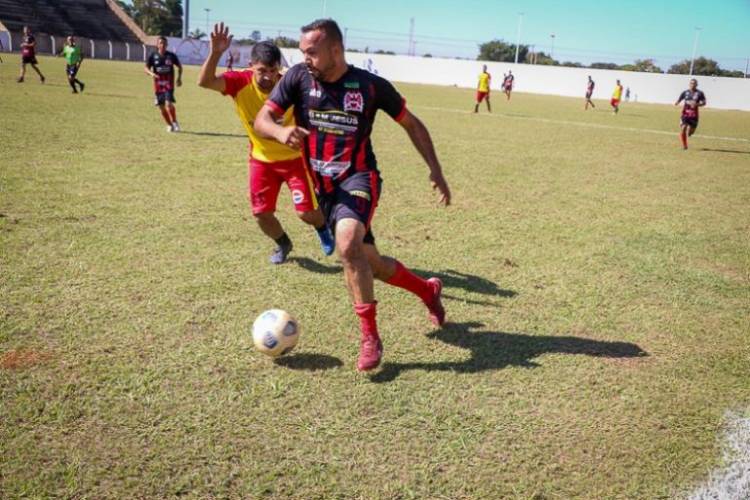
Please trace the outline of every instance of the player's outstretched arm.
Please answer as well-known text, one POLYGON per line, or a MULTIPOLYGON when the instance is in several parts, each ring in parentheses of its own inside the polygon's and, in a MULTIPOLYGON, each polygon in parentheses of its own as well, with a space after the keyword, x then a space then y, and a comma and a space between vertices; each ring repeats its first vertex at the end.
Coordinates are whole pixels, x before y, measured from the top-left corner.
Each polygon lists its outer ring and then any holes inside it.
POLYGON ((427 164, 430 170, 430 180, 434 189, 439 191, 440 195, 440 202, 447 206, 450 205, 451 197, 451 193, 446 180, 443 175, 441 166, 439 162, 428 130, 420 120, 407 109, 403 117, 399 123, 407 132, 412 142, 427 164))
POLYGON ((226 83, 224 79, 216 74, 219 61, 223 53, 230 47, 233 36, 229 34, 229 28, 223 22, 215 25, 213 31, 210 35, 210 48, 208 57, 200 69, 198 81, 199 86, 223 93, 226 89, 226 83))
POLYGON ((283 126, 278 124, 281 118, 273 110, 267 103, 257 115, 253 125, 257 134, 265 138, 273 139, 294 149, 301 149, 305 138, 309 135, 309 131, 299 126, 283 126))

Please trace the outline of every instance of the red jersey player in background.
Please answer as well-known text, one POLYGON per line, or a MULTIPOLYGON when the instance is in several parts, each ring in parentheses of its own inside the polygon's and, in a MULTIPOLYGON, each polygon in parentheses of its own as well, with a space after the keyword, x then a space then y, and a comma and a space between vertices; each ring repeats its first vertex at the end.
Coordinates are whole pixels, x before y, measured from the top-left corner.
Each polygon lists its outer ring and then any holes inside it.
POLYGON ((680 137, 683 145, 683 149, 688 150, 688 137, 693 135, 698 126, 699 116, 699 107, 706 106, 706 96, 702 91, 697 89, 698 84, 696 79, 691 79, 689 83, 689 89, 682 92, 675 104, 677 106, 684 101, 681 117, 681 128, 680 137))
POLYGON ((360 321, 360 353, 356 368, 361 371, 372 370, 380 364, 383 348, 377 326, 373 278, 407 290, 419 297, 428 309, 430 320, 437 326, 445 322, 445 311, 441 303, 442 282, 437 278, 424 279, 414 274, 397 260, 379 255, 371 228, 371 223, 380 195, 381 180, 370 138, 377 111, 381 109, 403 128, 429 167, 433 188, 440 192, 440 201, 446 205, 450 204, 450 193, 428 131, 422 122, 407 109, 405 101, 390 82, 365 70, 346 64, 341 28, 332 19, 321 19, 301 28, 300 46, 305 62, 292 67, 277 85, 255 121, 255 130, 261 135, 295 148, 303 148, 303 153, 314 173, 321 207, 335 233, 336 246, 341 259, 354 310, 360 321), (293 104, 297 126, 279 126, 278 121, 293 104))
POLYGON ((586 100, 585 105, 585 110, 587 110, 590 104, 592 108, 596 107, 591 99, 595 85, 595 83, 591 77, 592 76, 588 76, 587 88, 585 96, 586 100))
MULTIPOLYGON (((218 63, 223 53, 230 47, 232 38, 227 27, 222 23, 216 25, 210 36, 210 52, 200 71, 198 85, 231 97, 234 101, 240 119, 247 131, 250 142, 248 190, 254 217, 263 232, 278 244, 270 259, 272 264, 283 264, 293 247, 292 242, 274 214, 280 187, 284 182, 289 187, 297 213, 301 220, 315 227, 324 253, 329 256, 334 250, 334 242, 321 211, 318 206, 311 177, 304 165, 300 151, 266 138, 259 137, 252 127, 257 115, 280 78, 281 51, 270 41, 256 43, 252 49, 249 68, 241 71, 228 71, 217 77, 216 72, 218 63)), ((284 125, 295 125, 291 108, 283 117, 284 125)))
POLYGON ((22 55, 20 75, 16 81, 21 84, 24 80, 26 72, 26 65, 29 63, 39 76, 41 83, 45 83, 45 78, 37 66, 38 62, 35 56, 36 40, 28 26, 23 26, 23 40, 21 44, 21 57, 22 55))
POLYGON ((158 37, 157 48, 157 52, 152 53, 147 60, 144 71, 154 79, 155 99, 155 103, 160 109, 162 115, 167 125, 167 132, 179 132, 180 128, 176 116, 174 92, 175 85, 174 68, 176 66, 179 72, 177 77, 176 84, 179 87, 182 83, 181 79, 183 68, 176 54, 167 50, 168 43, 166 37, 158 37))

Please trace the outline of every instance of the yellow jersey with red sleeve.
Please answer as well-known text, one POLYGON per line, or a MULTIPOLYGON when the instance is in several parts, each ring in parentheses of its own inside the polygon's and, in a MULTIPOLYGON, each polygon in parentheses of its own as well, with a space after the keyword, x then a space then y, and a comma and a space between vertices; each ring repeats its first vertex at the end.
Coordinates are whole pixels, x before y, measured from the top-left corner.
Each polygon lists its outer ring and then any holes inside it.
POLYGON ((478 91, 483 92, 489 92, 490 88, 490 81, 491 77, 489 73, 484 72, 479 75, 478 91))
POLYGON ((620 100, 621 99, 622 91, 623 87, 620 85, 616 85, 612 95, 612 98, 616 100, 620 100))
MULTIPOLYGON (((243 70, 241 71, 229 71, 222 74, 225 84, 224 94, 232 97, 235 103, 238 114, 246 130, 251 143, 251 158, 264 162, 270 163, 291 160, 301 157, 301 152, 271 139, 260 138, 256 133, 253 126, 254 121, 270 94, 263 91, 256 83, 251 70, 243 70)), ((283 115, 283 126, 294 125, 293 108, 289 108, 283 115)))

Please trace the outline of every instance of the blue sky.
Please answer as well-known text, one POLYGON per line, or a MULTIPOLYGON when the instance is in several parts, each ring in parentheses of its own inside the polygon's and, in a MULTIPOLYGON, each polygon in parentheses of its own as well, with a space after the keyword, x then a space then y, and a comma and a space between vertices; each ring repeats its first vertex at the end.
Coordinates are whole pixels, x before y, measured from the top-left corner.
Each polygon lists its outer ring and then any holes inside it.
POLYGON ((318 17, 332 17, 348 30, 347 46, 351 47, 390 50, 400 53, 407 53, 410 18, 415 18, 416 53, 456 57, 477 57, 477 43, 498 37, 515 44, 519 15, 523 11, 521 42, 548 53, 553 49, 550 35, 554 33, 554 57, 559 60, 571 60, 588 64, 597 61, 627 63, 639 58, 654 58, 663 68, 691 56, 696 29, 700 27, 698 54, 717 59, 723 68, 744 70, 750 51, 750 0, 663 1, 651 0, 608 1, 596 0, 551 1, 547 0, 459 0, 286 0, 268 1, 246 0, 190 0, 191 30, 197 27, 205 31, 207 7, 210 24, 224 19, 238 36, 247 36, 256 28, 265 37, 280 34, 297 38, 299 26, 318 17))

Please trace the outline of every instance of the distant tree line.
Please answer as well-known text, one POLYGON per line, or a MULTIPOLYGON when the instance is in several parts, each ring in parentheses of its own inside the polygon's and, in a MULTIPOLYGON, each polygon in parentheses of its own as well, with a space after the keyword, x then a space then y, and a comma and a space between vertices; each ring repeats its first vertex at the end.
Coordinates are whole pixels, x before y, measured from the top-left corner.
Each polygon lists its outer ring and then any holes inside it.
POLYGON ((182 0, 132 0, 128 2, 121 0, 116 1, 123 9, 141 28, 147 35, 181 36, 182 32, 182 23, 183 15, 182 0))
MULTIPOLYGON (((542 51, 537 52, 530 50, 530 46, 521 44, 519 48, 519 62, 533 64, 600 69, 607 69, 654 73, 689 74, 690 66, 690 60, 685 60, 672 66, 666 71, 656 65, 654 59, 638 59, 634 63, 621 65, 605 62, 596 62, 587 66, 578 62, 566 61, 560 62, 542 51)), ((507 43, 502 40, 492 40, 479 45, 479 53, 477 60, 504 62, 515 62, 516 45, 507 43)), ((744 73, 740 71, 723 70, 716 61, 705 57, 697 57, 693 65, 693 75, 709 76, 744 77, 744 73)))

